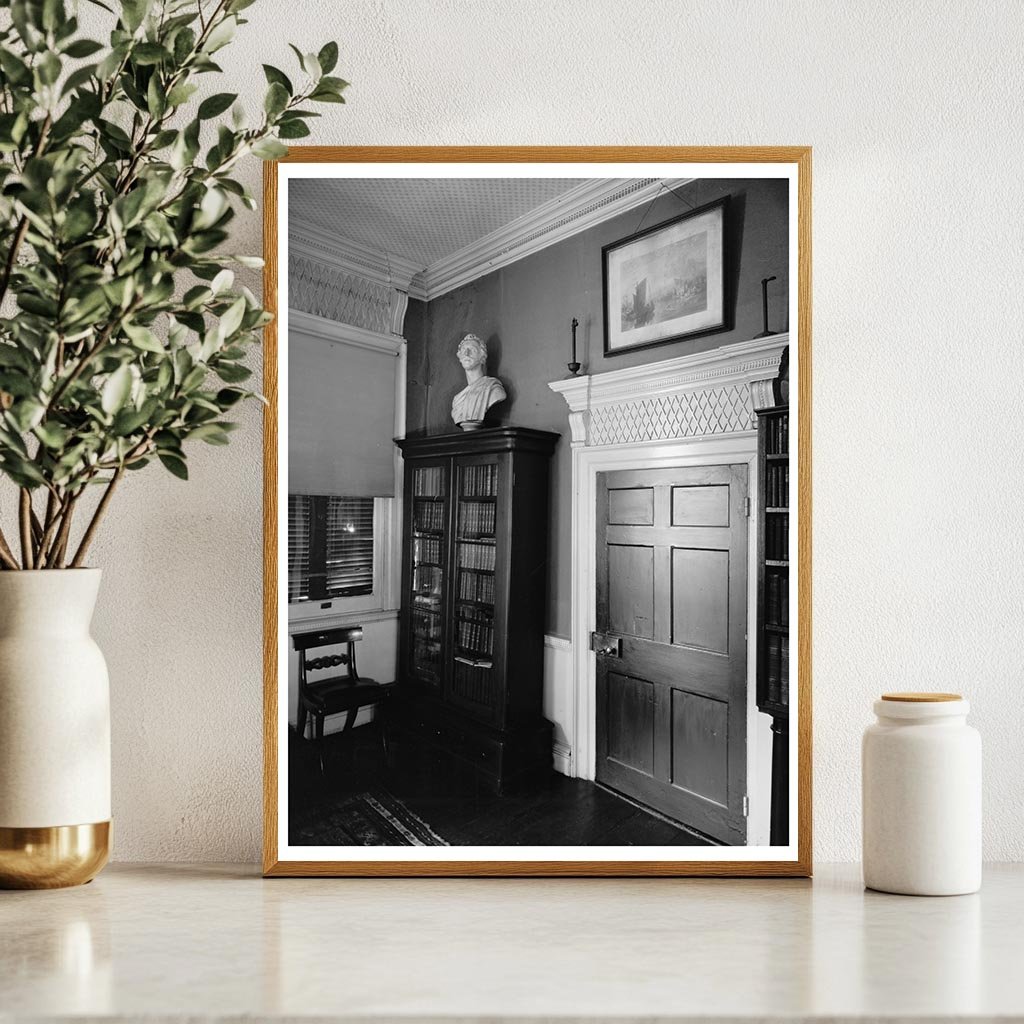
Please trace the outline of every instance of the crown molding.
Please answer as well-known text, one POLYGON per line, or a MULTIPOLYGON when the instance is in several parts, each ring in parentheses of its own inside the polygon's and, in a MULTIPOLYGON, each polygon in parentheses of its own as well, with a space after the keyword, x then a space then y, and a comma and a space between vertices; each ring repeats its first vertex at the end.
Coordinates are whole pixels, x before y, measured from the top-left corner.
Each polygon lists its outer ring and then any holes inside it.
MULTIPOLYGON (((291 217, 289 221, 289 252, 379 284, 409 293, 411 280, 424 268, 416 262, 352 240, 328 231, 299 217, 291 217)), ((413 297, 422 297, 413 292, 413 297)))
POLYGON ((298 216, 289 219, 290 252, 405 293, 411 298, 428 301, 657 198, 664 191, 687 185, 693 178, 656 179, 622 178, 589 180, 425 268, 413 260, 360 243, 328 231, 298 216))
POLYGON ((331 320, 293 308, 289 308, 287 329, 290 335, 293 331, 318 340, 352 346, 380 352, 397 357, 401 354, 406 344, 405 338, 382 334, 344 323, 331 320))
POLYGON ((749 429, 753 414, 752 383, 776 376, 783 350, 789 343, 788 332, 724 346, 705 352, 594 375, 579 376, 548 383, 549 388, 563 397, 568 407, 572 446, 663 439, 694 434, 722 433, 749 429))
POLYGON ((651 201, 666 189, 673 189, 690 182, 692 178, 666 179, 623 179, 593 179, 544 204, 447 257, 430 265, 413 282, 429 301, 469 282, 528 256, 624 212, 651 201))

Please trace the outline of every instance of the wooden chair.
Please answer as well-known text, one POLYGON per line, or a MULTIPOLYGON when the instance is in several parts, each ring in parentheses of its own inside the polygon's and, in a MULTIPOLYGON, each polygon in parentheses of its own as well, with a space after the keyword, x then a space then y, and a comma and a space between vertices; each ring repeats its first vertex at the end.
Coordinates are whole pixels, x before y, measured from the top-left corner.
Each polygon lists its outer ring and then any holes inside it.
MULTIPOLYGON (((372 705, 378 705, 378 715, 383 716, 385 703, 394 685, 360 677, 356 668, 355 643, 364 637, 361 625, 297 634, 292 637, 293 646, 299 653, 299 690, 297 716, 297 734, 304 739, 307 717, 311 717, 312 729, 317 745, 321 774, 324 770, 324 723, 327 716, 342 713, 347 715, 342 732, 348 732, 352 728, 360 708, 372 705), (346 645, 346 653, 310 658, 308 653, 319 648, 346 645), (318 673, 340 666, 347 668, 345 674, 310 679, 310 673, 318 673)), ((387 747, 383 719, 380 728, 382 746, 386 759, 387 747)))

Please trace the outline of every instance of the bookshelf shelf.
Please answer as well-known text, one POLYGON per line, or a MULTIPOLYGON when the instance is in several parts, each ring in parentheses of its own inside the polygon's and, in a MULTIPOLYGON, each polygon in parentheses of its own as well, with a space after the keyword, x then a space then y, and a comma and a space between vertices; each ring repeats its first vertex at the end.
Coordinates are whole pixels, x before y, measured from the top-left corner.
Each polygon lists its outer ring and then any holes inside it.
POLYGON ((758 473, 759 503, 757 556, 758 572, 757 645, 757 704, 760 711, 771 716, 773 737, 770 842, 774 845, 788 843, 788 739, 789 717, 789 632, 790 548, 789 412, 787 405, 758 410, 758 473))
POLYGON ((518 780, 551 772, 551 725, 542 717, 544 616, 546 605, 547 514, 549 462, 559 435, 518 428, 486 428, 479 431, 398 441, 405 461, 406 527, 403 550, 399 685, 393 707, 393 723, 414 732, 422 742, 443 747, 472 763, 500 791, 518 780), (436 605, 425 609, 419 595, 426 590, 436 605), (538 571, 515 571, 526 564, 538 571))

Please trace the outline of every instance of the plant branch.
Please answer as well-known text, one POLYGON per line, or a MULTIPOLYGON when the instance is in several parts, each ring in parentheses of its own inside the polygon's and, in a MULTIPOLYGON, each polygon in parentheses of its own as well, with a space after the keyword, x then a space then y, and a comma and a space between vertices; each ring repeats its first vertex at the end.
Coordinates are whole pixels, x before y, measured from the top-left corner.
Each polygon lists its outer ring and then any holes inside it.
POLYGON ((73 369, 58 386, 48 401, 46 410, 47 416, 52 411, 69 386, 83 373, 86 367, 96 354, 105 346, 122 322, 139 308, 142 298, 136 297, 128 307, 121 311, 120 315, 110 322, 90 349, 77 360, 73 369))
POLYGON ((21 569, 3 533, 2 529, 0 529, 0 560, 6 568, 16 570, 21 569))
POLYGON ((46 568, 62 568, 64 556, 67 546, 75 507, 82 491, 80 489, 73 494, 69 494, 64 510, 61 516, 59 529, 50 551, 47 556, 46 568))
POLYGON ((31 494, 27 488, 21 487, 20 492, 20 503, 19 512, 20 534, 22 554, 22 569, 29 570, 34 568, 31 526, 31 494))
POLYGON ((119 467, 107 485, 106 489, 80 542, 79 546, 71 563, 72 568, 81 567, 89 547, 95 535, 97 529, 106 511, 113 494, 124 472, 124 467, 119 467))
MULTIPOLYGON (((19 222, 6 259, 0 282, 0 303, 2 303, 7 291, 18 251, 23 243, 28 227, 28 218, 23 216, 19 222)), ((47 140, 52 122, 52 115, 48 112, 40 128, 40 134, 33 152, 33 157, 40 156, 47 140)))

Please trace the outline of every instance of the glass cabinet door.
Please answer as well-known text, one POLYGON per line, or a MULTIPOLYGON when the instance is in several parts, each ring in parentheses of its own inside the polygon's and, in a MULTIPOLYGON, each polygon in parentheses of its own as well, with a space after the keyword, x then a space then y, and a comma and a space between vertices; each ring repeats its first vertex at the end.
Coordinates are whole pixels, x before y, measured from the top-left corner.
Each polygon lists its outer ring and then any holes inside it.
POLYGON ((411 472, 411 540, 410 607, 409 668, 415 677, 434 686, 440 687, 443 675, 443 650, 445 591, 444 566, 447 558, 448 536, 448 465, 442 464, 418 467, 411 472))
POLYGON ((475 458, 458 461, 457 468, 458 491, 456 498, 454 566, 453 668, 449 696, 464 707, 485 718, 492 717, 497 693, 494 666, 495 645, 496 563, 496 542, 500 472, 498 462, 475 458))

